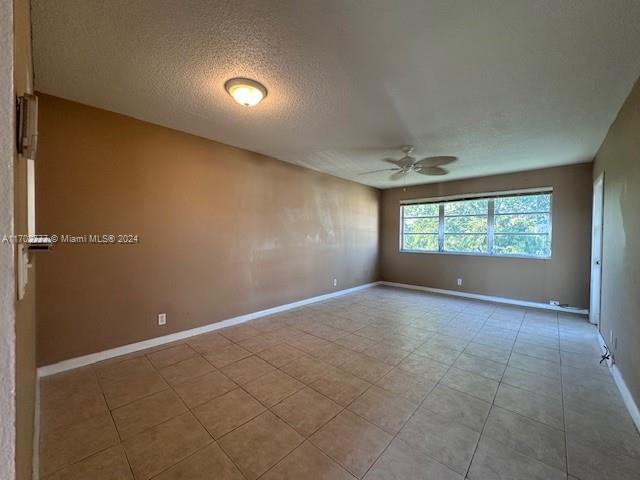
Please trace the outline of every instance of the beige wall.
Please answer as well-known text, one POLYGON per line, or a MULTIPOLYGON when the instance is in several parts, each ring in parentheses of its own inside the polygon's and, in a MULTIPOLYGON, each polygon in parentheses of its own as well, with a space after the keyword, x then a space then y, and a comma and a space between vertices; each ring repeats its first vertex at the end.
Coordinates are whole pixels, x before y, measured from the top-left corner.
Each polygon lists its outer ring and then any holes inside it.
MULTIPOLYGON (((16 441, 16 475, 19 480, 31 479, 32 473, 32 464, 36 375, 35 374, 35 286, 36 279, 35 255, 31 255, 30 261, 33 267, 29 269, 29 279, 23 299, 16 302, 16 396, 17 400, 16 419, 17 436, 16 441)), ((30 4, 28 0, 14 0, 15 40, 15 94, 33 93, 32 84, 32 65, 30 19, 30 4)), ((15 175, 15 230, 17 234, 27 234, 27 160, 20 156, 16 156, 14 169, 15 175)))
POLYGON ((138 245, 59 245, 38 259, 38 364, 45 364, 223 320, 238 315, 377 280, 380 191, 242 150, 123 116, 41 94, 40 139, 37 199, 39 230, 51 234, 139 234, 138 245), (168 313, 168 326, 157 327, 157 313, 168 313))
POLYGON ((546 303, 553 299, 573 306, 588 307, 592 175, 590 163, 570 166, 410 187, 384 190, 382 197, 382 213, 381 276, 382 280, 546 303), (460 194, 489 192, 549 186, 554 188, 552 212, 553 223, 552 256, 549 260, 442 254, 399 253, 400 200, 460 194), (463 278, 463 286, 457 286, 457 278, 463 278))
POLYGON ((640 403, 640 209, 640 82, 638 81, 620 111, 596 157, 594 169, 594 178, 604 171, 604 205, 601 316, 600 330, 604 339, 609 343, 610 331, 617 340, 617 347, 609 345, 614 354, 616 363, 637 404, 640 403))

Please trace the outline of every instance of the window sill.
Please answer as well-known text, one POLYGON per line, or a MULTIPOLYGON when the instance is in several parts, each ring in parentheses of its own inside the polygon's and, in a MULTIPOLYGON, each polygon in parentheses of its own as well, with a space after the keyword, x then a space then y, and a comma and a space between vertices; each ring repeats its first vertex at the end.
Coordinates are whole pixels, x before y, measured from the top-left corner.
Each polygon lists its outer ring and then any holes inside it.
POLYGON ((490 258, 524 259, 531 260, 552 260, 552 256, 544 257, 537 256, 517 255, 496 255, 486 254, 474 252, 444 252, 434 251, 412 250, 404 250, 400 249, 399 253, 425 254, 432 255, 443 255, 466 256, 472 256, 490 258))

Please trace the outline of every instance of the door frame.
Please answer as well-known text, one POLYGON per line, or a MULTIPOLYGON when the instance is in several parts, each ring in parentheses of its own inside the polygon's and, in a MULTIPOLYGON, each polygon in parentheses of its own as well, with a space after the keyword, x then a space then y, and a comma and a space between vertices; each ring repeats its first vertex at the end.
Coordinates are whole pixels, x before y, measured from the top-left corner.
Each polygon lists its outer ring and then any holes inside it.
MULTIPOLYGON (((0 244, 0 378, 2 382, 0 389, 0 416, 2 420, 0 427, 0 478, 13 480, 15 476, 16 407, 15 390, 15 310, 16 298, 15 287, 16 283, 15 272, 15 244, 5 242, 0 244)), ((7 128, 0 129, 0 232, 10 238, 14 232, 14 171, 15 149, 15 101, 13 71, 14 64, 13 1, 0 0, 0 37, 3 41, 0 51, 0 64, 8 66, 0 70, 0 114, 7 119, 7 128)))
POLYGON ((603 242, 604 220, 604 171, 594 180, 593 187, 592 224, 591 239, 592 243, 590 269, 590 296, 589 321, 593 324, 600 324, 601 306, 602 276, 602 262, 603 242), (599 222, 600 228, 596 231, 596 215, 600 215, 599 222), (597 307, 594 306, 594 295, 597 295, 597 307), (599 262, 598 267, 596 269, 596 262, 599 262), (597 282, 595 276, 598 275, 597 282), (598 291, 594 292, 595 287, 598 291))

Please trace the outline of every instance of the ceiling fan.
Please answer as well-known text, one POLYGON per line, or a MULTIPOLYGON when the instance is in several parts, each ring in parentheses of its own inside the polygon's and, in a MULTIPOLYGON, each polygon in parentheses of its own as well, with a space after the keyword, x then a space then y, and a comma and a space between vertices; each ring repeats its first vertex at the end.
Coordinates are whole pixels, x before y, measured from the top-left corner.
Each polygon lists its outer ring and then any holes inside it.
POLYGON ((381 160, 394 165, 393 168, 384 169, 371 171, 363 173, 362 175, 388 171, 393 172, 389 178, 391 180, 399 180, 409 173, 413 172, 429 176, 436 176, 445 175, 450 172, 441 166, 456 162, 458 157, 452 156, 438 156, 426 157, 418 160, 410 155, 415 148, 409 144, 400 149, 405 155, 398 160, 390 158, 385 158, 381 160))

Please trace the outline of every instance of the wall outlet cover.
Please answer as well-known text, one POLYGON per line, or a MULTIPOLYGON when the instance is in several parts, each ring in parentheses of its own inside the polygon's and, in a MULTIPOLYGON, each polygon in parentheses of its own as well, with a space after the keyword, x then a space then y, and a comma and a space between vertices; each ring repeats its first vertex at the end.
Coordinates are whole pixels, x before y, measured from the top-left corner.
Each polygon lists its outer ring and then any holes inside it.
POLYGON ((457 285, 460 286, 463 284, 463 280, 462 278, 458 278, 457 281, 457 285))
POLYGON ((163 326, 161 325, 166 325, 167 319, 167 317, 166 313, 160 313, 162 314, 158 314, 158 325, 163 326))

